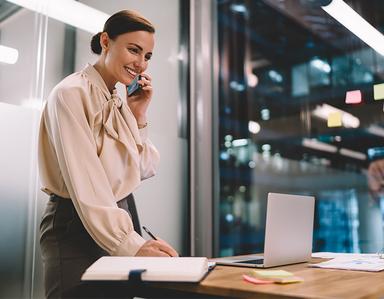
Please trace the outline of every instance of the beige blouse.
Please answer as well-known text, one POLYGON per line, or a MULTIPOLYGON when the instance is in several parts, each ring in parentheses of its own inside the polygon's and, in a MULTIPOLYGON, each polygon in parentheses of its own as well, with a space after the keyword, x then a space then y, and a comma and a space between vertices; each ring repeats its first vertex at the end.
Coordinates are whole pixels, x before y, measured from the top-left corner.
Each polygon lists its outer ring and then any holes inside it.
POLYGON ((133 256, 144 243, 144 239, 134 231, 132 220, 127 212, 117 206, 116 202, 122 199, 135 190, 143 179, 153 176, 159 160, 158 152, 147 136, 147 128, 139 130, 135 119, 127 104, 120 99, 115 91, 111 94, 101 76, 92 65, 87 65, 83 70, 67 77, 54 88, 49 96, 42 115, 39 138, 39 170, 44 192, 71 199, 87 231, 98 244, 111 255, 126 256, 133 256))

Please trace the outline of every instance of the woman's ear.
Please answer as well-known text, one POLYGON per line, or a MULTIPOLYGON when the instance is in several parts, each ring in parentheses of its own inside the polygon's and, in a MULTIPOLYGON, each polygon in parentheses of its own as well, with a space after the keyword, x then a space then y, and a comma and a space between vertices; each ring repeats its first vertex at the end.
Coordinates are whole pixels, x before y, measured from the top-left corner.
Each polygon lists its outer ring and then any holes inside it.
POLYGON ((108 32, 102 32, 100 36, 100 44, 103 51, 108 51, 109 47, 109 37, 107 33, 108 32))

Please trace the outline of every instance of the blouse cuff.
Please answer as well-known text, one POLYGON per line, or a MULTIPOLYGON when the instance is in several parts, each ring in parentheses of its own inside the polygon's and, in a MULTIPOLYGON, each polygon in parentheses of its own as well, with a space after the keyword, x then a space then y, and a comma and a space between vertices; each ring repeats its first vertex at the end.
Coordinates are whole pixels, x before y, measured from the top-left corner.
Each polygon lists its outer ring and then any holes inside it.
POLYGON ((144 244, 146 242, 144 238, 143 238, 138 234, 134 231, 132 231, 124 238, 120 244, 111 254, 113 256, 134 256, 137 252, 144 244))

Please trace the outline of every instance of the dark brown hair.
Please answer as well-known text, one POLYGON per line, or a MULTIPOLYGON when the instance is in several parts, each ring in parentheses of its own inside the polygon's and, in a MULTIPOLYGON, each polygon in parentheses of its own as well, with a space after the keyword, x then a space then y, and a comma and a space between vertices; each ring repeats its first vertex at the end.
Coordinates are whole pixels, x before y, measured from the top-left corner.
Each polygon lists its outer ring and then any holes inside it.
MULTIPOLYGON (((151 22, 136 12, 128 10, 123 10, 114 14, 106 21, 104 26, 103 31, 107 33, 110 39, 114 40, 117 36, 126 33, 138 31, 146 31, 151 33, 155 33, 155 29, 151 22)), ((102 32, 100 32, 92 37, 91 42, 91 49, 93 53, 97 54, 101 54, 102 50, 100 43, 100 36, 102 32)))

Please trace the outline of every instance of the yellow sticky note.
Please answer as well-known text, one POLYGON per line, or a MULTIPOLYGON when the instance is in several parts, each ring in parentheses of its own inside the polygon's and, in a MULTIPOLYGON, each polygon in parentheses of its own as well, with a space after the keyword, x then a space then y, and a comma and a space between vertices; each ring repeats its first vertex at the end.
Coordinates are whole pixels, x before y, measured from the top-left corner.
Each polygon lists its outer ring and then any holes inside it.
POLYGON ((338 127, 342 126, 342 113, 340 112, 333 112, 328 114, 328 119, 327 123, 328 127, 338 127))
POLYGON ((275 278, 272 280, 276 283, 281 284, 286 284, 302 282, 304 281, 304 279, 300 277, 296 276, 293 276, 289 277, 279 278, 275 278))
POLYGON ((277 278, 290 277, 294 275, 290 272, 283 270, 253 270, 253 272, 256 276, 266 278, 277 278))
POLYGON ((373 86, 374 92, 374 100, 383 100, 384 98, 384 83, 380 83, 382 84, 377 84, 373 86))

